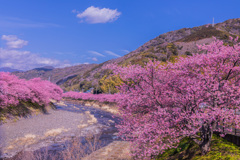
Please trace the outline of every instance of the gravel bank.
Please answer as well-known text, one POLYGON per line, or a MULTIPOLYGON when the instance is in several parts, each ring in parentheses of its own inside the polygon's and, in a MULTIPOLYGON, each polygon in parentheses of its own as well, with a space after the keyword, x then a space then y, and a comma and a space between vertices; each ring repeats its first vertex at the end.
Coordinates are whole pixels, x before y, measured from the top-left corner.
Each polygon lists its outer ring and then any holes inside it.
POLYGON ((5 124, 0 125, 0 142, 1 158, 7 157, 11 157, 17 154, 18 152, 26 150, 28 151, 35 150, 39 149, 43 147, 54 145, 56 146, 56 143, 63 143, 67 140, 73 137, 80 137, 88 134, 91 132, 94 134, 100 132, 104 132, 109 135, 107 138, 114 137, 114 133, 116 132, 115 124, 118 120, 117 118, 113 118, 111 114, 102 110, 91 107, 86 107, 79 104, 75 104, 71 102, 63 102, 56 104, 58 109, 49 111, 49 113, 45 114, 41 114, 34 116, 30 118, 23 118, 16 122, 9 122, 5 124))

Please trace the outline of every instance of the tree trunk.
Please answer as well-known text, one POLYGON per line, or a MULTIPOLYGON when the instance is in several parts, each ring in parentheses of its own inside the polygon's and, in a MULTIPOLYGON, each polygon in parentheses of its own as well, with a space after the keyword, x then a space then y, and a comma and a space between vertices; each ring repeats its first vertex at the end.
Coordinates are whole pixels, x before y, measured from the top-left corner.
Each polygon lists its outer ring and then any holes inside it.
POLYGON ((202 128, 201 129, 201 144, 199 145, 201 150, 201 154, 204 155, 206 155, 210 150, 210 145, 213 133, 213 130, 210 124, 203 124, 202 128))
POLYGON ((211 140, 207 139, 205 140, 204 140, 200 146, 201 152, 202 155, 206 155, 210 150, 210 144, 211 140))

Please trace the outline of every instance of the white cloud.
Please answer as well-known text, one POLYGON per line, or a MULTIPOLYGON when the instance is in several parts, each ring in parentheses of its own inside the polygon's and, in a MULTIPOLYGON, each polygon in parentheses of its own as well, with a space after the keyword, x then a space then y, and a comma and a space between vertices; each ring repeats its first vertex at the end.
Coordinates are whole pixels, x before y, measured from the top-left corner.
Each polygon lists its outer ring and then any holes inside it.
POLYGON ((105 51, 107 54, 112 55, 117 57, 121 57, 121 56, 111 51, 105 51))
POLYGON ((104 57, 106 56, 98 52, 94 51, 87 51, 90 53, 103 57, 104 57))
POLYGON ((93 57, 92 59, 93 61, 97 61, 99 60, 95 57, 93 57))
POLYGON ((29 41, 22 40, 17 37, 18 36, 12 35, 3 35, 2 37, 2 41, 3 40, 7 41, 6 44, 8 47, 9 48, 18 49, 16 48, 21 48, 29 43, 27 42, 29 41))
POLYGON ((10 67, 16 69, 24 70, 28 70, 34 68, 45 66, 50 66, 57 67, 68 66, 71 64, 54 59, 42 57, 29 51, 22 51, 17 49, 22 47, 21 47, 20 42, 17 46, 16 43, 14 46, 13 44, 9 45, 8 42, 12 42, 16 40, 20 40, 16 37, 18 36, 2 36, 5 41, 6 39, 8 48, 0 48, 0 67, 10 67))
MULTIPOLYGON (((84 11, 82 13, 78 13, 77 15, 77 18, 79 18, 83 21, 80 22, 85 22, 93 24, 98 23, 103 23, 112 22, 118 19, 121 14, 121 12, 118 12, 117 9, 113 10, 108 8, 101 8, 92 6, 90 7, 89 7, 84 11)), ((77 12, 78 11, 74 10, 75 13, 77 13, 77 12)))

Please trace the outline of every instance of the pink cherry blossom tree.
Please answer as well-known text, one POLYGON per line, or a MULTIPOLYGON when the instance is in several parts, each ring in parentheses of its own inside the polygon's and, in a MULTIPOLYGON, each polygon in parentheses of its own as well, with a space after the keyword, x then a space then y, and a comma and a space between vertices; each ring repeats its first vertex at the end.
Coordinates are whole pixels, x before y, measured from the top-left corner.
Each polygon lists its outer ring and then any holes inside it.
POLYGON ((207 154, 210 149, 210 144, 214 130, 221 132, 219 125, 229 129, 225 130, 231 132, 231 127, 238 127, 240 120, 240 116, 235 114, 235 111, 240 109, 240 98, 239 94, 240 76, 240 44, 235 41, 235 46, 225 46, 222 41, 217 40, 209 45, 199 46, 199 53, 187 58, 179 58, 177 63, 170 63, 163 65, 156 61, 150 62, 144 67, 138 65, 134 65, 126 67, 120 67, 116 65, 111 66, 115 74, 118 74, 125 83, 120 87, 121 97, 117 101, 123 120, 122 124, 119 127, 120 131, 120 135, 133 142, 135 156, 142 158, 151 157, 155 156, 169 148, 176 147, 178 142, 184 137, 190 137, 200 146, 202 155, 207 154))
POLYGON ((37 78, 30 80, 19 79, 18 77, 9 73, 0 72, 0 108, 5 108, 11 106, 16 106, 22 101, 28 101, 33 103, 37 103, 40 105, 45 105, 49 104, 51 99, 56 100, 60 100, 62 97, 63 92, 61 88, 58 86, 48 81, 41 80, 40 78, 37 78))

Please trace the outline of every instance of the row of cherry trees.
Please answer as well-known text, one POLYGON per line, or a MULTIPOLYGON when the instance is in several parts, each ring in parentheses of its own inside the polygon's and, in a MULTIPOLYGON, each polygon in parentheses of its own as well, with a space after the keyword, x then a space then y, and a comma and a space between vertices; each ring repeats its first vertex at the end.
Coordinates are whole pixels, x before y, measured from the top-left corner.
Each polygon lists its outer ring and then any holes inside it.
POLYGON ((96 94, 86 93, 82 93, 70 91, 71 92, 67 92, 63 94, 64 99, 65 98, 68 98, 80 100, 92 100, 102 102, 109 102, 116 103, 120 97, 120 95, 118 94, 96 94))
POLYGON ((62 97, 63 92, 61 88, 54 84, 48 81, 42 80, 39 78, 37 78, 29 80, 20 79, 16 76, 9 73, 0 72, 0 108, 5 108, 9 106, 16 106, 22 101, 26 101, 34 103, 38 103, 40 105, 45 105, 49 104, 51 99, 56 100, 60 100, 62 97))

